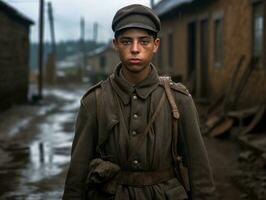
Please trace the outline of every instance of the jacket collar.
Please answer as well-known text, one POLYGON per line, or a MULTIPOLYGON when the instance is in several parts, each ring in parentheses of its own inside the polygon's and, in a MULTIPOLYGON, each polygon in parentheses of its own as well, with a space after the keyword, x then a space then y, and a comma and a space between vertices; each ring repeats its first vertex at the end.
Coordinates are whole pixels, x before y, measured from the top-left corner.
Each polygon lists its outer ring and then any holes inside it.
POLYGON ((137 96, 143 99, 146 99, 151 93, 151 92, 155 90, 159 84, 159 80, 158 73, 155 67, 151 64, 151 71, 147 77, 142 81, 138 83, 135 85, 130 84, 122 75, 120 71, 121 71, 122 64, 119 64, 115 69, 113 73, 110 77, 111 82, 112 86, 119 97, 120 97, 124 104, 129 104, 132 93, 136 92, 137 96))

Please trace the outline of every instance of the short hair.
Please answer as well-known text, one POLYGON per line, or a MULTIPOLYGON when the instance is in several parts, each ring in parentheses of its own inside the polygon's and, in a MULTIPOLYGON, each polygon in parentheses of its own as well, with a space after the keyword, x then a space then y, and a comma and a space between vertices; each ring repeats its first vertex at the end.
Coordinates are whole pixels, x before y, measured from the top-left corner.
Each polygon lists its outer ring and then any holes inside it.
MULTIPOLYGON (((150 30, 139 28, 137 28, 145 31, 149 34, 147 35, 149 35, 153 37, 154 39, 158 38, 158 34, 155 32, 150 30)), ((123 29, 115 32, 114 35, 115 39, 116 39, 122 34, 129 29, 131 28, 125 28, 127 29, 123 29)))

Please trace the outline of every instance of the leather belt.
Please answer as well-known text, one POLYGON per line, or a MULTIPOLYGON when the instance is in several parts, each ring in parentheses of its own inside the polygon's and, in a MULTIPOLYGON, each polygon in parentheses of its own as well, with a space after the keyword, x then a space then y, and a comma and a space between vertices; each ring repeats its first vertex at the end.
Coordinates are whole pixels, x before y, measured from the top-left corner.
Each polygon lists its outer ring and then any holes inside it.
POLYGON ((118 184, 123 185, 132 186, 136 186, 138 187, 158 184, 166 181, 172 178, 175 178, 175 173, 173 168, 168 168, 168 169, 152 171, 120 171, 116 176, 114 179, 118 184))

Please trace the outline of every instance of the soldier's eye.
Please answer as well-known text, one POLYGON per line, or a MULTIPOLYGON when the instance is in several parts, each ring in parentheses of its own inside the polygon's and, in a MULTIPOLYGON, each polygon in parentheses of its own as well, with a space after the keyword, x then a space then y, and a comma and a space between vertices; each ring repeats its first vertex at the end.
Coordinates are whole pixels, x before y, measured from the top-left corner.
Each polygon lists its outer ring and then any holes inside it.
POLYGON ((150 42, 150 40, 148 39, 141 39, 140 42, 140 44, 145 45, 149 44, 150 42))
POLYGON ((121 42, 123 45, 127 45, 131 44, 131 41, 129 40, 121 40, 121 42))

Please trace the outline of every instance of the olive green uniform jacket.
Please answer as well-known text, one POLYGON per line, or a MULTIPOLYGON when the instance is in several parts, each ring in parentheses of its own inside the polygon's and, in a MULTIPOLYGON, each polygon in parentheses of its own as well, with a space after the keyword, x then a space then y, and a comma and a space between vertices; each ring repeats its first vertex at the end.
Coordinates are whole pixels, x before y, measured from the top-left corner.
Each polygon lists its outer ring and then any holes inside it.
MULTIPOLYGON (((100 199, 109 199, 98 196, 91 191, 88 197, 85 181, 89 172, 88 167, 91 160, 100 156, 98 152, 101 152, 101 157, 106 158, 119 165, 122 170, 129 171, 154 171, 173 166, 173 159, 171 154, 172 136, 172 119, 171 108, 167 100, 163 105, 148 133, 142 146, 135 149, 136 142, 143 131, 156 108, 160 98, 165 91, 163 86, 160 82, 156 69, 152 66, 152 70, 146 79, 135 85, 130 85, 123 77, 120 71, 122 65, 119 65, 108 79, 90 88, 81 100, 81 104, 76 123, 75 135, 72 147, 72 153, 70 167, 67 175, 63 199, 67 200, 100 199), (97 105, 95 91, 97 88, 101 88, 101 99, 100 116, 97 115, 97 105), (127 158, 133 152, 134 160, 127 158)), ((183 86, 179 84, 172 84, 171 89, 174 94, 180 115, 178 122, 178 144, 176 147, 184 159, 184 163, 188 168, 190 184, 191 184, 191 199, 196 200, 213 199, 214 186, 205 147, 200 133, 197 112, 191 96, 183 86)), ((151 199, 154 200, 161 200, 188 199, 183 186, 180 183, 176 177, 162 183, 143 187, 135 187, 119 185, 114 196, 110 199, 126 200, 128 199, 137 200, 151 199)))

